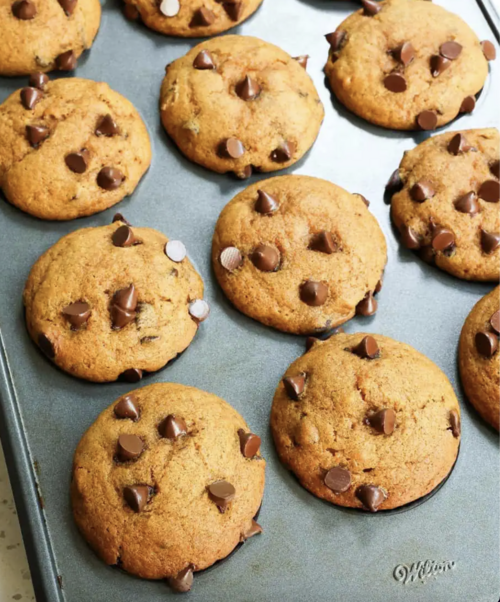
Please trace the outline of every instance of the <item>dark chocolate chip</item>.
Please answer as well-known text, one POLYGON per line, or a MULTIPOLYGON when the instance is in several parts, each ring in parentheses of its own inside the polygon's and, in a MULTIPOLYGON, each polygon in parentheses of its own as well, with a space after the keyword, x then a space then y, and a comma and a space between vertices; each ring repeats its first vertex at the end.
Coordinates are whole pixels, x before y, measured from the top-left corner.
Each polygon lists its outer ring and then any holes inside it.
POLYGON ((458 412, 455 410, 451 410, 449 416, 449 420, 453 436, 456 438, 460 437, 461 431, 461 427, 460 418, 458 412))
POLYGON ((81 151, 73 153, 66 155, 65 160, 66 165, 72 172, 80 174, 84 173, 87 169, 90 157, 90 152, 86 149, 82 149, 81 151))
POLYGON ((351 350, 356 355, 363 359, 368 359, 372 360, 380 357, 380 350, 376 341, 373 336, 367 335, 362 339, 358 345, 351 350))
POLYGON ((119 402, 115 405, 114 409, 114 413, 117 418, 122 419, 131 419, 137 421, 139 417, 139 410, 137 402, 137 398, 132 393, 121 398, 119 402))
POLYGON ((26 87, 21 90, 20 94, 21 102, 25 109, 29 110, 33 109, 36 104, 44 97, 41 91, 34 87, 26 87))
POLYGON ((273 272, 278 268, 280 261, 280 256, 278 251, 273 247, 263 244, 259 244, 249 257, 256 268, 264 272, 273 272))
POLYGON ((458 132, 450 141, 447 148, 450 153, 456 156, 460 153, 464 153, 469 151, 473 148, 467 141, 464 135, 458 132))
POLYGON ((132 311, 136 309, 138 301, 138 295, 136 290, 134 284, 130 284, 127 288, 121 289, 116 292, 113 297, 113 304, 114 304, 125 310, 132 311))
POLYGON ((492 61, 495 60, 496 56, 496 49, 493 43, 487 40, 481 42, 481 46, 483 53, 485 57, 488 61, 492 61))
POLYGON ((134 486, 129 486, 124 488, 123 492, 123 496, 126 502, 129 506, 134 512, 141 512, 147 504, 149 499, 150 489, 147 485, 136 485, 134 486))
POLYGON ((136 239, 135 238, 133 231, 131 227, 127 225, 123 225, 115 230, 112 236, 112 241, 114 246, 119 247, 129 247, 133 245, 136 239))
POLYGON ((462 49, 462 45, 454 41, 450 41, 443 43, 440 47, 439 51, 442 56, 450 60, 456 60, 461 53, 462 49))
POLYGON ((205 7, 200 7, 194 14, 192 19, 190 23, 190 27, 205 26, 209 26, 213 24, 216 19, 215 15, 212 11, 205 7))
POLYGON ((422 130, 426 130, 426 131, 435 129, 437 125, 437 112, 430 110, 426 110, 419 114, 417 118, 417 122, 419 126, 422 130))
POLYGON ((101 169, 97 176, 97 184, 103 189, 108 191, 112 191, 118 188, 122 183, 125 177, 123 173, 119 169, 112 167, 106 166, 101 169))
POLYGON ((374 297, 372 292, 370 292, 356 305, 356 315, 369 316, 373 315, 377 310, 378 306, 378 302, 374 297))
POLYGON ((449 250, 455 246, 455 238, 453 233, 449 230, 445 228, 436 228, 433 233, 432 242, 432 246, 435 251, 444 251, 449 250))
POLYGON ((389 180, 386 185, 386 191, 392 194, 400 191, 405 186, 400 176, 399 169, 396 169, 392 174, 389 180))
POLYGON ((160 423, 159 428, 159 432, 162 437, 174 441, 179 437, 187 433, 187 426, 185 420, 181 417, 174 414, 170 414, 160 423))
POLYGON ((112 223, 119 221, 129 226, 131 226, 130 222, 120 213, 117 213, 113 216, 112 223))
POLYGON ((498 203, 500 199, 500 182, 493 180, 487 180, 481 184, 478 194, 479 197, 487 202, 498 203))
POLYGON ((397 72, 393 72, 386 76, 383 81, 385 88, 394 93, 401 93, 406 91, 407 87, 407 83, 405 78, 403 74, 397 72))
POLYGON ((130 21, 135 21, 139 19, 140 14, 138 10, 135 5, 129 4, 125 4, 123 7, 123 13, 126 19, 130 21))
POLYGON ((248 528, 245 532, 240 535, 240 541, 245 541, 250 538, 254 536, 263 532, 263 530, 261 526, 253 519, 250 528, 248 528))
POLYGON ((455 201, 454 206, 457 211, 468 214, 473 215, 477 214, 479 211, 479 204, 477 200, 477 197, 474 191, 471 191, 466 194, 460 197, 455 201))
POLYGON ((248 433, 241 429, 238 432, 240 447, 242 455, 246 458, 252 458, 258 454, 261 444, 261 438, 253 433, 248 433))
POLYGON ((124 462, 136 459, 142 454, 145 445, 139 436, 131 434, 121 434, 118 439, 117 448, 118 459, 124 462))
POLYGON ((261 89, 258 83, 247 74, 244 79, 237 85, 235 89, 236 93, 242 100, 247 101, 254 100, 260 95, 261 89))
POLYGON ((394 49, 392 53, 395 59, 402 63, 404 67, 408 66, 415 58, 415 51, 411 43, 412 42, 406 42, 401 45, 395 49, 394 49))
POLYGON ((238 139, 234 137, 230 137, 224 141, 221 145, 221 152, 226 156, 235 159, 240 158, 245 152, 245 148, 242 142, 238 139))
POLYGON ((394 431, 396 415, 393 409, 387 408, 378 411, 366 417, 366 423, 370 426, 376 431, 382 434, 391 435, 394 431))
POLYGON ((241 180, 243 180, 247 179, 252 175, 253 171, 252 165, 248 165, 239 170, 233 172, 236 177, 241 180))
POLYGON ((210 498, 218 507, 221 513, 225 512, 230 503, 234 498, 236 492, 234 486, 225 480, 220 480, 209 485, 208 492, 210 498))
POLYGON ((338 249, 336 242, 335 242, 331 233, 326 231, 322 231, 314 236, 309 246, 310 250, 318 251, 326 254, 330 254, 335 253, 338 249))
POLYGON ((34 3, 30 0, 18 0, 12 4, 12 12, 14 16, 18 19, 23 20, 30 20, 34 18, 37 13, 37 9, 34 3))
POLYGON ((351 475, 348 469, 337 466, 330 469, 326 474, 324 478, 324 484, 336 494, 344 493, 348 490, 351 484, 351 475))
POLYGON ((500 178, 500 161, 498 160, 490 164, 490 170, 493 175, 497 178, 500 178))
POLYGON ((258 190, 258 197, 254 207, 256 212, 266 215, 270 215, 279 209, 279 201, 272 195, 262 190, 258 190))
POLYGON ((56 63, 57 69, 64 71, 70 71, 75 69, 77 65, 77 59, 75 54, 73 50, 69 50, 59 55, 56 59, 56 63))
POLYGON ((481 247, 484 253, 489 254, 493 253, 500 245, 500 234, 492 233, 485 230, 481 228, 481 247))
POLYGON ((435 78, 439 76, 451 66, 451 61, 448 59, 440 55, 433 55, 430 60, 431 72, 432 76, 435 78))
POLYGON ((67 16, 71 16, 73 14, 77 4, 78 0, 58 0, 59 3, 62 8, 67 16))
POLYGON ((206 50, 201 50, 198 54, 194 60, 193 65, 194 68, 200 70, 214 70, 216 67, 211 53, 206 50))
POLYGON ((28 125, 26 128, 26 136, 30 145, 34 148, 38 148, 41 142, 48 138, 50 133, 49 128, 42 126, 32 126, 28 125))
POLYGON ((420 248, 421 244, 420 239, 418 235, 412 228, 408 226, 403 224, 400 228, 401 243, 407 248, 414 250, 420 248))
POLYGON ((201 299, 196 299, 189 303, 188 309, 189 313, 194 320, 198 323, 202 322, 208 318, 210 311, 209 306, 207 302, 201 299))
POLYGON ((295 59, 302 68, 307 69, 307 65, 309 57, 309 55, 301 55, 293 58, 294 61, 295 59))
POLYGON ((283 141, 277 148, 272 151, 271 155, 271 159, 275 162, 279 163, 283 163, 291 160, 294 153, 296 149, 296 145, 289 141, 283 141))
POLYGON ((40 90, 44 90, 46 85, 49 81, 49 77, 45 73, 37 72, 30 75, 29 82, 29 86, 36 88, 40 90))
POLYGON ((412 186, 410 190, 410 195, 412 199, 418 202, 423 202, 428 199, 432 198, 435 194, 434 188, 432 184, 429 180, 421 180, 412 186))
POLYGON ((373 0, 361 0, 362 8, 363 6, 364 14, 367 16, 373 16, 377 14, 382 8, 381 4, 373 0))
POLYGON ((356 496, 362 504, 366 509, 372 512, 376 512, 381 504, 383 503, 386 497, 383 491, 379 487, 372 485, 360 485, 356 490, 356 496))
POLYGON ((236 22, 240 20, 243 14, 244 5, 243 2, 237 2, 231 1, 233 2, 223 2, 223 6, 230 19, 236 22))
POLYGON ((329 44, 333 52, 336 52, 340 50, 346 38, 346 32, 343 30, 338 30, 334 32, 326 35, 325 37, 329 44))
POLYGON ((65 307, 62 311, 65 318, 70 324, 73 328, 79 328, 88 321, 91 314, 90 305, 85 302, 75 302, 65 307))
POLYGON ((38 345, 43 353, 50 359, 54 359, 56 354, 54 345, 50 340, 45 334, 41 333, 38 337, 38 345))
POLYGON ((219 257, 220 265, 230 272, 232 272, 241 266, 243 262, 243 258, 240 251, 235 247, 227 247, 223 249, 219 257))
POLYGON ((491 316, 490 321, 490 325, 493 330, 498 334, 500 334, 500 310, 498 310, 491 316))
POLYGON ((298 402, 300 395, 304 392, 306 381, 306 373, 301 373, 296 376, 283 378, 284 387, 288 396, 293 400, 298 402))
POLYGON ((112 305, 110 309, 110 313, 112 324, 113 330, 119 330, 123 328, 127 325, 135 320, 137 312, 123 309, 117 305, 112 305))
POLYGON ((131 368, 126 370, 120 375, 121 379, 127 382, 134 383, 139 382, 143 377, 143 372, 141 369, 131 368))
POLYGON ((492 357, 498 348, 498 336, 492 332, 481 331, 475 334, 475 343, 477 351, 483 356, 487 358, 492 357))
POLYGON ((460 107, 459 112, 462 113, 472 113, 475 108, 476 104, 476 100, 474 96, 470 95, 470 96, 465 97, 460 107))
POLYGON ((374 293, 375 294, 379 293, 382 289, 383 285, 383 276, 381 276, 381 277, 377 283, 375 288, 374 293))
POLYGON ((189 565, 183 569, 176 575, 168 578, 168 584, 172 590, 176 592, 183 593, 189 592, 192 587, 194 579, 193 570, 193 565, 189 565))
POLYGON ((308 305, 314 307, 323 305, 326 301, 328 296, 328 287, 324 283, 307 279, 300 287, 300 299, 308 305))
POLYGON ((104 136, 111 137, 119 133, 119 129, 117 124, 109 113, 100 117, 96 126, 95 131, 95 135, 100 136, 104 136))

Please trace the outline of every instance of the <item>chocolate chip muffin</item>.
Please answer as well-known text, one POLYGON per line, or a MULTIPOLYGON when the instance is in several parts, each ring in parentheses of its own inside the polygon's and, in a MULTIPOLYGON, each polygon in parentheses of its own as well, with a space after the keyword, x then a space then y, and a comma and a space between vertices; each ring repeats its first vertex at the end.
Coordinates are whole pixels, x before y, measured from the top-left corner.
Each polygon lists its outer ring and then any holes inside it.
POLYGON ((481 299, 474 307, 466 320, 461 333, 459 349, 459 363, 461 379, 467 397, 482 417, 498 431, 500 426, 500 353, 498 352, 500 328, 500 287, 496 288, 481 299))
POLYGON ((400 241, 403 246, 418 251, 423 259, 460 278, 468 280, 498 281, 500 274, 500 214, 498 209, 500 198, 499 167, 499 132, 494 128, 443 133, 427 140, 405 154, 399 168, 390 179, 388 187, 392 195, 391 214, 395 225, 400 234, 400 241))
POLYGON ((460 17, 431 2, 416 0, 385 0, 381 2, 362 0, 362 8, 350 16, 333 32, 326 36, 331 48, 325 70, 332 89, 338 100, 354 113, 370 122, 383 127, 404 130, 432 130, 449 122, 460 113, 470 113, 475 107, 475 95, 483 88, 488 72, 488 60, 494 59, 496 54, 495 46, 489 41, 480 42, 476 35, 460 17))
POLYGON ((386 261, 386 245, 384 236, 376 220, 368 210, 366 198, 359 194, 351 194, 329 182, 313 177, 289 175, 265 180, 250 186, 231 201, 223 210, 216 225, 212 247, 212 261, 216 276, 227 297, 240 311, 265 324, 286 332, 305 334, 327 330, 345 322, 356 314, 367 316, 375 313, 378 304, 374 296, 381 288, 383 271, 386 261))
POLYGON ((170 241, 161 233, 153 229, 129 227, 119 215, 119 220, 108 226, 78 230, 62 238, 39 258, 31 270, 24 292, 27 325, 30 336, 46 356, 62 369, 77 377, 96 382, 114 381, 119 378, 131 382, 139 381, 145 372, 157 371, 187 348, 197 331, 199 324, 208 316, 209 308, 203 298, 203 282, 187 258, 184 245, 179 241, 170 241))
POLYGON ((167 35, 186 37, 199 37, 210 36, 220 33, 240 24, 252 15, 261 4, 263 0, 232 0, 228 2, 222 2, 218 0, 125 0, 124 13, 127 18, 131 20, 141 19, 149 28, 167 35))
POLYGON ((77 65, 77 60, 84 50, 90 48, 99 28, 101 16, 101 6, 99 0, 1 0, 0 5, 0 75, 7 76, 24 75, 36 72, 45 72, 53 70, 72 71, 77 65))
POLYGON ((196 46, 183 57, 168 65, 161 89, 160 109, 163 126, 182 152, 191 160, 219 173, 233 172, 240 178, 249 177, 253 170, 268 172, 286 168, 298 161, 315 141, 324 115, 323 107, 313 83, 305 71, 306 57, 293 58, 279 48, 256 38, 239 36, 225 36, 210 40, 196 46))
POLYGON ((212 394, 180 384, 162 383, 136 390, 122 397, 102 413, 84 435, 75 452, 71 493, 75 521, 84 537, 104 562, 146 579, 166 579, 175 591, 187 591, 191 588, 194 572, 202 570, 228 555, 241 542, 263 531, 254 519, 262 501, 265 476, 265 462, 259 452, 260 438, 252 432, 243 419, 228 403, 212 394))
POLYGON ((296 474, 302 485, 315 495, 337 505, 364 509, 372 512, 397 508, 425 496, 439 485, 451 471, 458 453, 460 438, 460 410, 456 396, 447 378, 433 362, 409 346, 380 335, 339 333, 326 341, 315 341, 310 350, 290 366, 276 391, 271 412, 271 426, 278 453, 283 463, 296 474))
POLYGON ((29 85, 11 94, 0 107, 0 185, 8 201, 20 209, 42 219, 65 220, 90 215, 114 205, 133 192, 151 162, 151 144, 144 122, 131 103, 104 83, 76 78, 49 81, 47 75, 39 73, 30 77, 29 85))

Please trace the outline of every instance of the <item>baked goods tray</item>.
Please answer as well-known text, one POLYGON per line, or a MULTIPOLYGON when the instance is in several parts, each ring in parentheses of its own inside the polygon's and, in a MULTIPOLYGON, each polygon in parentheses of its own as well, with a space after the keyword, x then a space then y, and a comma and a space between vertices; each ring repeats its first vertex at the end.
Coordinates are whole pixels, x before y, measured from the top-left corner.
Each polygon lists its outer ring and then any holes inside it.
MULTIPOLYGON (((421 262, 410 252, 399 248, 383 197, 384 185, 405 152, 429 134, 385 131, 356 118, 332 99, 322 73, 329 47, 323 35, 332 31, 357 5, 348 2, 321 0, 266 0, 255 16, 235 31, 273 42, 293 55, 310 54, 308 71, 314 80, 327 113, 315 146, 290 172, 322 177, 367 197, 388 241, 388 263, 378 311, 372 318, 356 317, 345 326, 347 332, 366 331, 384 334, 410 344, 442 367, 461 399, 463 430, 461 453, 452 475, 437 495, 407 512, 371 515, 340 510, 311 496, 278 461, 268 426, 273 391, 288 365, 304 351, 304 338, 277 333, 240 314, 225 300, 210 270, 210 244, 215 221, 224 205, 248 184, 195 166, 183 158, 161 128, 158 109, 159 90, 165 66, 198 42, 167 38, 125 20, 116 0, 106 0, 99 37, 76 71, 77 76, 106 81, 135 104, 148 125, 153 143, 153 164, 137 191, 119 205, 93 217, 62 223, 37 221, 0 199, 0 432, 10 472, 38 602, 122 602, 127 599, 159 602, 174 596, 164 583, 141 581, 104 565, 84 543, 72 521, 69 494, 72 454, 82 434, 104 407, 135 386, 124 383, 98 385, 80 381, 56 369, 32 344, 25 329, 21 297, 26 276, 37 257, 63 235, 78 228, 108 224, 118 210, 133 224, 154 227, 186 243, 189 255, 204 278, 211 314, 188 350, 170 367, 143 380, 139 385, 172 380, 216 393, 235 407, 263 439, 262 451, 268 461, 266 488, 260 518, 265 533, 247 543, 229 560, 197 578, 188 599, 213 602, 333 601, 357 602, 366 598, 374 602, 496 602, 499 597, 499 503, 498 437, 465 401, 458 378, 456 354, 460 329, 473 304, 493 286, 461 281, 421 262), (442 564, 438 571, 426 560, 442 564)), ((490 63, 490 76, 473 113, 447 125, 446 130, 499 126, 500 71, 498 61, 490 63)), ((498 16, 488 0, 438 0, 444 7, 460 15, 482 39, 498 39, 498 16)), ((26 83, 26 78, 0 79, 0 100, 26 83)))

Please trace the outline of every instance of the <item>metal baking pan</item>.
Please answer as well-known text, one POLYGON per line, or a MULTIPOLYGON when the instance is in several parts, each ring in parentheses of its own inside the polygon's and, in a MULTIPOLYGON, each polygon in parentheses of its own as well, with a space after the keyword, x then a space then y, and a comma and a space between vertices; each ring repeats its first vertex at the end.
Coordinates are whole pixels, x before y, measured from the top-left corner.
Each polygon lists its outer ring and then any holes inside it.
MULTIPOLYGON (((404 513, 376 516, 344 512, 307 493, 278 460, 269 431, 269 413, 274 390, 287 366, 304 350, 304 338, 278 333, 238 313, 225 299, 210 270, 210 244, 214 225, 223 206, 248 184, 210 172, 185 160, 162 130, 158 110, 159 89, 166 64, 182 55, 196 42, 163 37, 123 18, 118 0, 105 1, 101 29, 92 50, 80 62, 76 75, 106 82, 130 99, 142 114, 151 132, 154 154, 152 166, 135 193, 119 205, 95 216, 65 223, 40 222, 0 200, 0 429, 39 602, 122 602, 126 600, 157 602, 175 598, 164 583, 141 581, 104 565, 90 550, 73 525, 69 500, 72 454, 82 434, 104 408, 134 386, 124 383, 97 385, 77 380, 59 371, 40 354, 26 333, 21 298, 24 282, 35 259, 63 235, 78 228, 108 224, 118 209, 134 224, 154 227, 186 243, 190 257, 203 276, 212 313, 187 351, 175 363, 139 384, 173 380, 216 393, 234 406, 263 438, 263 452, 268 461, 267 482, 260 520, 265 533, 247 543, 229 560, 197 578, 188 599, 194 602, 304 602, 358 602, 367 598, 372 602, 496 602, 499 597, 498 438, 465 401, 458 379, 456 352, 461 327, 473 304, 493 286, 461 281, 423 263, 410 252, 400 248, 390 224, 389 209, 383 201, 384 185, 406 151, 429 134, 387 131, 367 124, 333 102, 322 71, 329 50, 323 35, 333 30, 357 5, 325 0, 266 0, 254 17, 234 31, 272 41, 293 55, 310 54, 309 68, 327 112, 316 145, 290 172, 319 176, 367 197, 387 239, 389 259, 378 311, 373 318, 353 318, 345 330, 381 333, 410 344, 436 362, 447 374, 459 395, 463 413, 463 434, 460 457, 450 479, 433 498, 404 513)), ((497 38, 498 17, 487 0, 436 0, 468 22, 482 40, 497 38)), ((497 59, 474 113, 461 118, 444 129, 498 126, 499 66, 497 59)), ((0 100, 25 84, 27 78, 0 79, 0 100)))

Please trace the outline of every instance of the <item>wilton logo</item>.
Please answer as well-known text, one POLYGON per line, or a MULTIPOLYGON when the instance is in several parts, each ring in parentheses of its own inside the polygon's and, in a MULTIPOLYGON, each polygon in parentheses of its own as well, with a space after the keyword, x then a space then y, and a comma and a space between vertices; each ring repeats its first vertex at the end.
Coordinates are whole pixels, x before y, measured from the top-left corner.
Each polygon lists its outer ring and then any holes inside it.
POLYGON ((403 564, 396 566, 393 575, 395 580, 406 585, 407 584, 419 580, 423 582, 430 577, 434 577, 447 571, 454 569, 456 565, 455 561, 448 561, 438 562, 431 560, 415 562, 410 566, 403 564))

